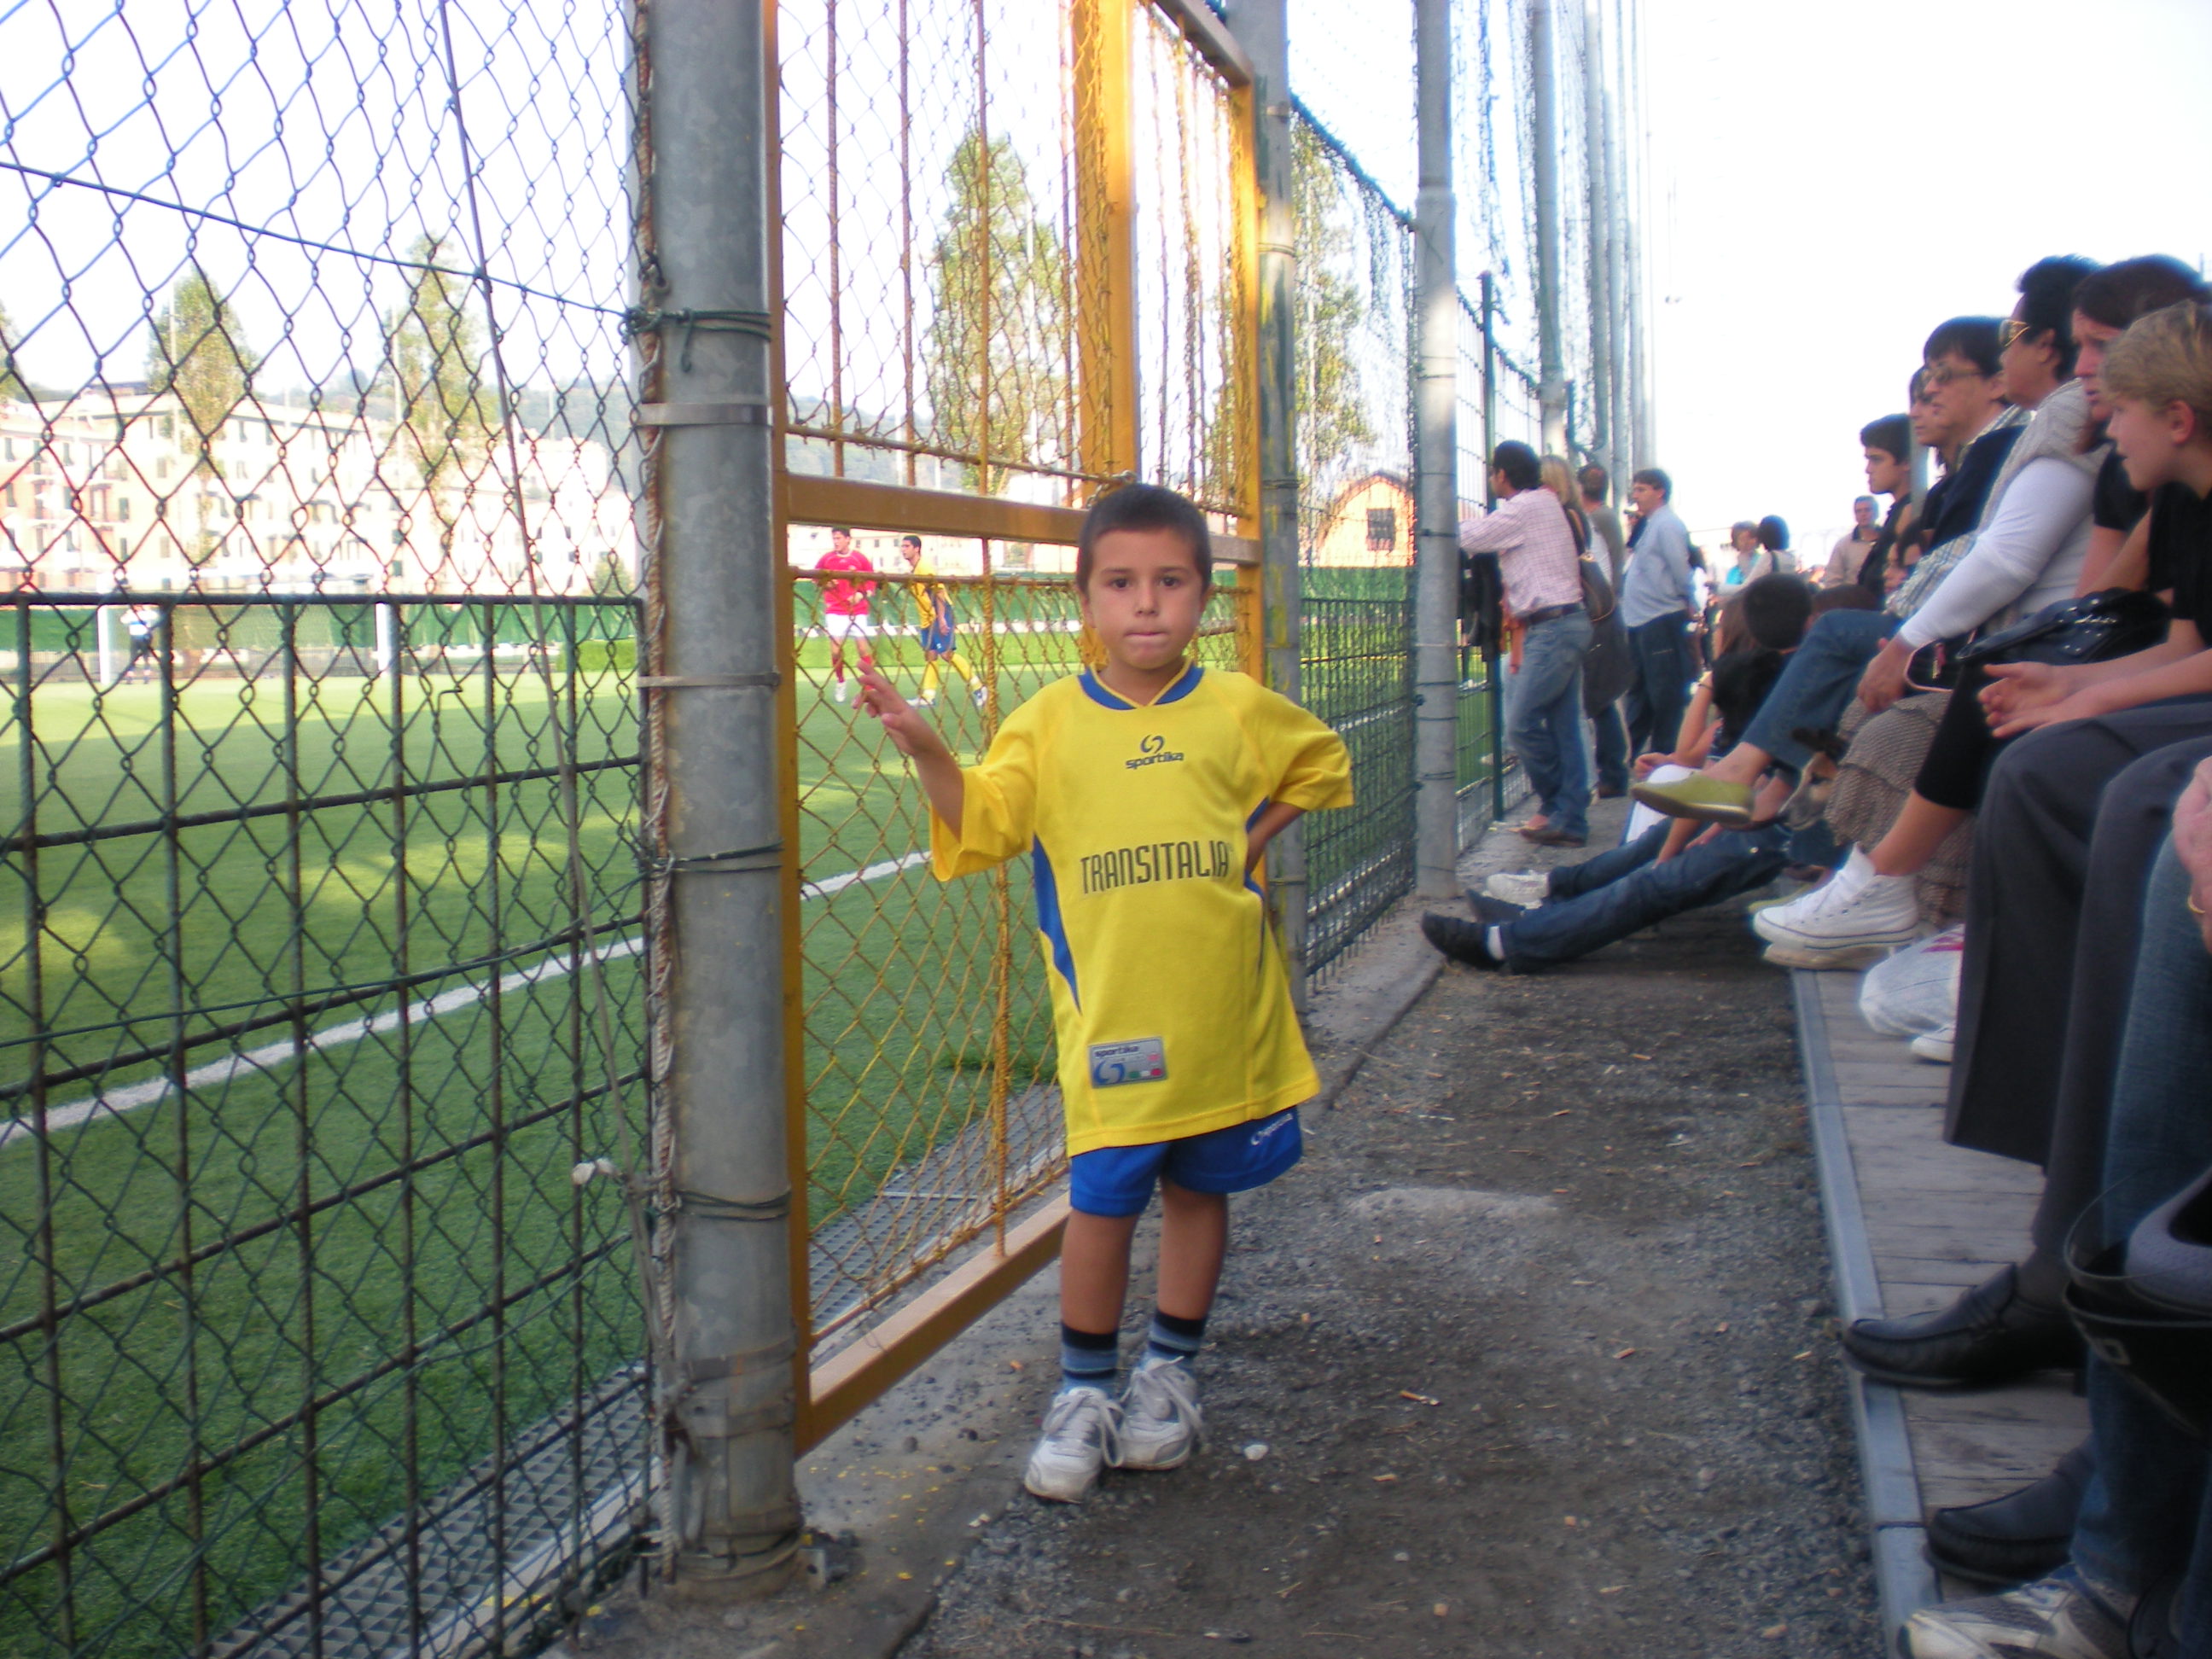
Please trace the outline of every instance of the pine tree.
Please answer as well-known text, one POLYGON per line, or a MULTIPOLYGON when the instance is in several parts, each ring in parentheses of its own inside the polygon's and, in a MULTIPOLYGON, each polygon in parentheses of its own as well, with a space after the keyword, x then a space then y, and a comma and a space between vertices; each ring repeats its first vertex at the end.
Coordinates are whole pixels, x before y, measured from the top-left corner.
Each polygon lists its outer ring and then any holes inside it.
POLYGON ((1350 456, 1376 438, 1363 403, 1359 367, 1347 343, 1365 319, 1365 306, 1358 288, 1339 271, 1352 245, 1352 233, 1334 216, 1338 206, 1333 167, 1320 142, 1301 125, 1292 149, 1297 281, 1295 290, 1294 360, 1297 468, 1303 489, 1329 488, 1339 481, 1334 475, 1350 456))
POLYGON ((392 372, 384 387, 396 393, 398 429, 394 438, 434 493, 479 471, 489 453, 495 420, 492 400, 484 391, 483 325, 467 311, 468 281, 438 269, 445 244, 427 236, 418 239, 408 256, 419 268, 405 304, 386 319, 386 348, 392 372))
POLYGON ((927 332, 926 380, 934 439, 951 450, 992 458, 980 484, 994 494, 1006 475, 1006 461, 1063 466, 1070 459, 1066 404, 1072 310, 1066 254, 1054 228, 1038 216, 1021 159, 1006 139, 986 141, 972 128, 957 147, 945 174, 952 201, 927 265, 934 309, 927 332), (984 407, 988 371, 989 406, 984 407))
POLYGON ((168 302, 155 318, 146 359, 150 390, 176 395, 188 430, 179 433, 181 443, 191 451, 192 471, 220 477, 222 469, 214 454, 214 441, 226 422, 248 394, 251 376, 259 360, 248 344, 229 301, 195 263, 173 285, 168 302))

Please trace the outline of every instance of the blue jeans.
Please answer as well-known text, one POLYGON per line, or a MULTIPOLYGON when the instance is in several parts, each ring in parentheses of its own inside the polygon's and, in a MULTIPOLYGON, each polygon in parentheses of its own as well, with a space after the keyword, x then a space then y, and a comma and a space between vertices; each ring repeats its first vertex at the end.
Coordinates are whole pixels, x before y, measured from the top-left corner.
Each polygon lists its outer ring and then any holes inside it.
MULTIPOLYGON (((2148 1213, 2212 1164, 2212 969, 2196 918, 2186 908, 2189 879, 2168 842, 2149 878, 2127 1030, 2112 1099, 2100 1239, 2119 1241, 2148 1213)), ((2072 1547, 2074 1562, 2090 1580, 2138 1595, 2170 1572, 2186 1573, 2176 1625, 2185 1634, 2181 1659, 2212 1657, 2212 1455, 2094 1355, 2087 1385, 2097 1468, 2084 1497, 2072 1547)))
POLYGON ((1588 615, 1577 612, 1530 627, 1524 637, 1522 664, 1515 680, 1509 711, 1507 736, 1527 775, 1540 811, 1553 828, 1571 836, 1586 836, 1590 778, 1582 729, 1582 660, 1593 635, 1588 615))
POLYGON ((1633 675, 1622 704, 1632 755, 1654 750, 1670 751, 1674 748, 1689 699, 1689 687, 1696 674, 1688 636, 1686 617, 1671 613, 1628 630, 1633 675))
POLYGON ((1503 927, 1500 933, 1506 965, 1514 969, 1571 961, 1674 915, 1751 891, 1771 881, 1790 862, 1788 832, 1777 824, 1727 833, 1690 848, 1665 863, 1655 862, 1671 825, 1662 822, 1627 844, 1574 865, 1552 870, 1548 902, 1503 927))
POLYGON ((1885 613, 1861 611, 1836 611, 1818 617, 1745 731, 1742 740, 1793 770, 1802 769, 1810 752, 1790 734, 1798 728, 1832 732, 1838 726, 1867 665, 1902 623, 1885 613))
POLYGON ((1610 703, 1590 717, 1594 737, 1595 775, 1599 788, 1618 793, 1626 792, 1629 783, 1629 750, 1627 729, 1619 702, 1610 703))

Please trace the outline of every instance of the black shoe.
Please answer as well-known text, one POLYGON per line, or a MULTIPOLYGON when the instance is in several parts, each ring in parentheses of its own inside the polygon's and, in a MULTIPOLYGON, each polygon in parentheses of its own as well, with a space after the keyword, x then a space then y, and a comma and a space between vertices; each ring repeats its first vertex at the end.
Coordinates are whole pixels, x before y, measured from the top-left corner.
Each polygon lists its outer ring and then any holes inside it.
POLYGON ((1467 896, 1476 922, 1484 927, 1503 927, 1526 918, 1529 912, 1522 907, 1469 890, 1467 896))
POLYGON ((1627 793, 1626 783, 1618 784, 1600 784, 1595 790, 1596 798, 1600 799, 1620 799, 1627 793))
POLYGON ((1437 913, 1427 913, 1422 917, 1421 929, 1427 940, 1444 956, 1472 966, 1492 968, 1502 965, 1487 946, 1486 937, 1489 924, 1471 921, 1437 913))
POLYGON ((2049 1475, 2010 1494, 1978 1504, 1937 1509, 1928 1516, 1927 1533, 1929 1559, 1942 1571, 1977 1583, 2003 1587, 2045 1577, 2067 1561, 2075 1519, 2093 1463, 2091 1446, 2086 1442, 2068 1453, 2049 1475))
POLYGON ((1863 1375, 1899 1386, 1932 1389, 1984 1387, 2004 1382, 2042 1369, 2079 1365, 2084 1355, 2081 1338, 2063 1310, 2039 1308, 2018 1296, 2016 1267, 2009 1266, 1965 1293, 1950 1306, 1907 1318, 1856 1321, 1840 1336, 1846 1358, 1863 1375))

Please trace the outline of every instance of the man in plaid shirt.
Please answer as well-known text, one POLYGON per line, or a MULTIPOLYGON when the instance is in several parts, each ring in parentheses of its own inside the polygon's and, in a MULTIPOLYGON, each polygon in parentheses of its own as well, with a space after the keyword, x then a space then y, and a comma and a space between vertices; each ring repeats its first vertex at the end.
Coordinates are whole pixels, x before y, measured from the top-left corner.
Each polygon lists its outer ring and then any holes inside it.
POLYGON ((1590 774, 1583 732, 1582 666, 1594 629, 1583 605, 1577 542, 1562 503, 1541 486, 1538 456, 1527 444, 1509 441, 1498 446, 1492 459, 1492 487, 1500 500, 1490 514, 1462 522, 1458 537, 1462 553, 1494 552, 1498 558, 1507 610, 1523 631, 1522 660, 1510 692, 1507 737, 1539 804, 1537 813, 1520 827, 1523 836, 1540 845, 1580 848, 1587 840, 1590 774))

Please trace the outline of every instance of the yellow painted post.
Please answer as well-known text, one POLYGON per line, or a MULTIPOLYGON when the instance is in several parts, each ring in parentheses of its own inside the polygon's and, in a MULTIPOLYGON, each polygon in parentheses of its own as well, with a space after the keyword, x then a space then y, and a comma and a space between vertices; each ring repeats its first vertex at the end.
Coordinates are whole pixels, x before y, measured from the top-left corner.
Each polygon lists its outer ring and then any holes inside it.
POLYGON ((1121 479, 1134 478, 1139 464, 1136 291, 1133 223, 1135 186, 1131 86, 1134 0, 1072 0, 1071 15, 1078 79, 1075 103, 1078 244, 1076 278, 1084 471, 1121 479))
MULTIPOLYGON (((1260 201, 1256 168, 1255 91, 1250 83, 1232 88, 1230 99, 1237 319, 1229 371, 1237 383, 1232 404, 1237 421, 1239 533, 1257 541, 1262 535, 1261 500, 1262 459, 1258 375, 1261 300, 1259 273, 1260 201)), ((1267 678, 1266 629, 1266 586, 1258 568, 1240 572, 1237 600, 1239 659, 1244 672, 1264 684, 1267 678)))

